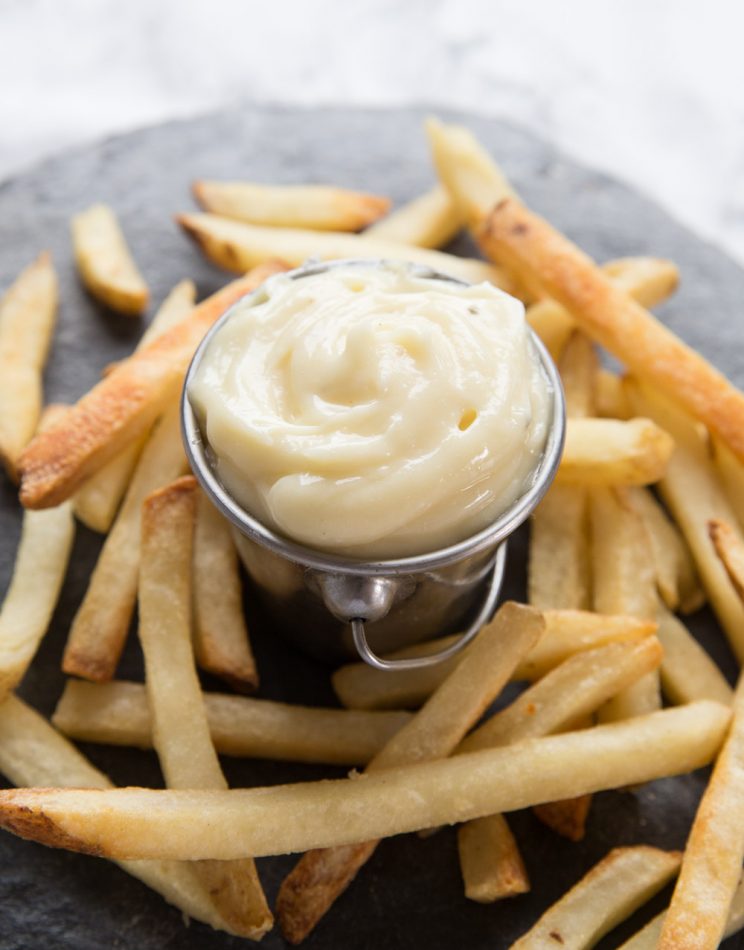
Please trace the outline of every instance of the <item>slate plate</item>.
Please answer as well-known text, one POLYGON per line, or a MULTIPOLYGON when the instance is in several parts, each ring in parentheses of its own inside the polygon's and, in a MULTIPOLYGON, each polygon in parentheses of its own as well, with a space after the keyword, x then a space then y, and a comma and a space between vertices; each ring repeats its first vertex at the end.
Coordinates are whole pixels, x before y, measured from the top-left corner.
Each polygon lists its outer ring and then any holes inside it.
MULTIPOLYGON (((171 214, 190 207, 189 184, 196 177, 243 177, 274 182, 318 181, 369 189, 404 201, 432 183, 419 111, 304 111, 271 107, 227 112, 116 137, 54 158, 0 187, 0 286, 4 287, 41 248, 51 247, 61 280, 62 306, 47 376, 48 399, 72 402, 97 380, 104 364, 128 354, 140 331, 137 322, 118 317, 92 304, 77 283, 68 236, 69 215, 96 200, 115 207, 157 303, 178 279, 191 275, 204 296, 225 281, 175 228, 171 214)), ((453 831, 447 830, 423 841, 413 834, 387 841, 307 942, 306 948, 431 948, 505 948, 613 845, 645 842, 665 847, 682 847, 706 776, 696 775, 654 783, 636 794, 609 793, 596 796, 585 842, 570 845, 544 828, 527 812, 512 816, 534 886, 531 894, 492 906, 478 906, 463 899, 453 831)), ((510 125, 473 116, 451 116, 467 123, 497 155, 525 198, 599 259, 646 253, 674 258, 683 271, 683 289, 661 312, 666 322, 743 385, 744 371, 740 310, 744 294, 744 272, 721 252, 693 236, 647 200, 605 176, 575 165, 542 141, 510 125)), ((240 942, 194 922, 186 929, 179 913, 113 865, 92 858, 46 849, 6 834, 0 835, 0 948, 38 947, 86 950, 103 947, 209 949, 237 947, 240 942)), ((100 542, 96 536, 80 528, 64 592, 51 629, 21 691, 43 713, 51 714, 64 682, 58 667, 67 629, 83 594, 100 542)), ((257 617, 253 625, 264 696, 300 703, 333 704, 327 671, 275 638, 257 617)), ((161 785, 160 774, 153 754, 89 745, 83 751, 118 784, 161 785)), ((225 768, 232 785, 279 783, 343 774, 337 769, 225 759, 225 768)), ((0 590, 8 583, 21 521, 13 489, 3 481, 0 490, 0 590)), ((717 626, 703 611, 690 624, 729 676, 736 668, 717 626)), ((523 597, 525 535, 512 545, 507 594, 523 597)), ((271 901, 295 858, 282 857, 258 862, 271 901)), ((661 906, 660 898, 600 946, 612 947, 661 906)), ((141 656, 133 638, 122 664, 121 676, 141 677, 141 656)), ((276 931, 262 941, 267 950, 286 946, 276 931)))

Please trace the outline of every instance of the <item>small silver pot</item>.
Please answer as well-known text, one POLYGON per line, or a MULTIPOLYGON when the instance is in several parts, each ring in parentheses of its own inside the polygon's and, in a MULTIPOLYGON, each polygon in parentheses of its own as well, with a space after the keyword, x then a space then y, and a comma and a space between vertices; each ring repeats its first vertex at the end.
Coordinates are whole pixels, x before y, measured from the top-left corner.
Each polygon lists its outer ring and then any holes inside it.
MULTIPOLYGON (((260 523, 227 492, 217 475, 210 449, 206 444, 188 396, 189 385, 210 342, 241 301, 225 313, 201 342, 187 374, 182 399, 182 423, 185 448, 192 470, 210 499, 233 525, 236 544, 242 560, 274 624, 303 650, 330 663, 358 656, 376 668, 388 670, 428 666, 451 657, 465 647, 494 612, 503 580, 507 538, 526 520, 550 486, 559 465, 565 434, 565 405, 559 374, 541 341, 531 330, 531 339, 552 393, 552 421, 542 454, 527 490, 491 525, 465 540, 425 554, 389 560, 365 561, 320 552, 291 541, 260 523), (381 655, 428 639, 463 630, 456 642, 433 654, 408 659, 384 660, 381 655)), ((287 274, 290 279, 301 279, 336 267, 381 265, 381 261, 340 261, 329 263, 310 263, 287 274)), ((410 265, 411 274, 465 286, 463 282, 419 265, 410 265)))

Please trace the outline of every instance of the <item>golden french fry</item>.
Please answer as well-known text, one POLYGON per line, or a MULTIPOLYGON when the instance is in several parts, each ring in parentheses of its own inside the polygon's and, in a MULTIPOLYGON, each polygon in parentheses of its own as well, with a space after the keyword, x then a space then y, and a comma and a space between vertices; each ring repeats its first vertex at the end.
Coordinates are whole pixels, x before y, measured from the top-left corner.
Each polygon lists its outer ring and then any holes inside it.
POLYGON ((523 808, 551 800, 644 782, 696 769, 711 761, 724 739, 730 719, 730 709, 705 700, 586 730, 525 741, 506 748, 477 752, 344 779, 266 788, 196 791, 131 789, 13 789, 0 791, 0 827, 45 844, 112 857, 194 860, 208 859, 229 860, 251 854, 257 856, 349 844, 523 808))
POLYGON ((678 871, 680 863, 680 854, 641 845, 614 849, 557 902, 549 908, 532 928, 512 945, 513 950, 536 950, 556 944, 571 950, 584 950, 592 947, 605 935, 661 890, 678 871))
POLYGON ((259 679, 243 611, 242 590, 237 555, 228 524, 204 494, 200 492, 193 546, 194 650, 197 662, 201 668, 225 680, 238 690, 252 690, 257 688, 259 679))
POLYGON ((744 768, 744 678, 741 678, 734 699, 731 728, 714 767, 710 781, 701 801, 686 845, 679 877, 664 923, 658 945, 661 950, 685 950, 703 947, 717 947, 722 940, 732 901, 741 876, 744 857, 744 789, 741 784, 744 768))
POLYGON ((726 570, 731 581, 740 597, 744 600, 744 540, 739 532, 731 525, 719 519, 714 519, 708 522, 709 534, 714 547, 726 570))
MULTIPOLYGON (((574 653, 614 642, 636 641, 652 634, 656 629, 656 622, 628 617, 616 617, 575 610, 545 610, 546 631, 540 641, 517 667, 513 676, 514 680, 537 680, 574 653)), ((422 669, 392 672, 376 670, 361 661, 343 666, 332 675, 333 688, 342 704, 350 708, 377 709, 415 708, 425 701, 461 660, 457 658, 422 669)), ((450 645, 456 637, 448 637, 401 650, 389 655, 393 659, 420 656, 450 645)))
MULTIPOLYGON (((508 601, 500 608, 491 624, 480 632, 468 653, 412 720, 393 736, 368 765, 366 773, 385 771, 404 765, 432 761, 449 755, 498 694, 520 659, 536 642, 544 630, 544 621, 539 611, 508 601)), ((284 935, 292 944, 301 941, 316 925, 339 895, 345 890, 374 851, 377 841, 371 841, 365 845, 353 848, 316 850, 304 855, 283 882, 277 900, 277 915, 284 935)))
POLYGON ((458 847, 460 866, 467 898, 480 903, 489 903, 508 897, 528 892, 530 888, 529 879, 515 840, 504 816, 496 814, 468 822, 458 827, 458 847))
POLYGON ((739 527, 744 527, 744 465, 727 446, 724 442, 714 436, 711 440, 715 467, 724 488, 728 500, 737 517, 739 527))
POLYGON ((83 282, 92 295, 105 304, 120 313, 132 316, 139 316, 149 304, 149 290, 133 259, 115 214, 111 208, 103 204, 97 204, 73 216, 71 223, 72 239, 76 262, 83 282))
POLYGON ((561 354, 558 364, 564 391, 567 416, 575 418, 583 418, 594 415, 596 377, 599 369, 599 358, 593 343, 582 333, 574 331, 569 338, 561 354))
MULTIPOLYGON (((399 711, 373 712, 299 706, 229 694, 204 693, 204 701, 212 740, 218 753, 234 756, 341 765, 365 765, 411 717, 410 713, 399 711)), ((152 748, 152 725, 143 684, 124 681, 94 683, 69 679, 53 716, 53 724, 64 733, 77 740, 143 748, 152 748)))
MULTIPOLYGON (((148 703, 151 713, 154 744, 168 789, 214 789, 225 791, 228 787, 211 740, 202 694, 196 671, 191 640, 191 608, 192 543, 198 488, 195 478, 187 476, 147 496, 142 509, 142 552, 139 582, 139 637, 144 655, 148 703)), ((193 873, 208 890, 218 911, 230 924, 232 930, 251 939, 260 939, 274 924, 252 858, 244 858, 228 862, 208 861, 194 863, 193 873)))
POLYGON ((632 412, 623 383, 622 376, 603 367, 598 370, 595 381, 595 389, 596 411, 598 416, 608 418, 616 418, 624 420, 631 418, 632 412))
MULTIPOLYGON (((77 749, 54 729, 46 719, 11 693, 0 703, 0 772, 17 786, 82 787, 107 789, 113 787, 108 778, 91 764, 77 749)), ((205 922, 216 928, 227 930, 227 924, 218 914, 208 893, 195 879, 190 864, 153 859, 146 861, 117 861, 121 868, 160 894, 169 903, 180 909, 188 916, 205 922)))
POLYGON ((649 419, 636 418, 625 421, 612 419, 585 418, 567 420, 564 452, 557 474, 557 483, 588 485, 643 485, 658 481, 663 476, 674 446, 671 436, 649 419))
POLYGON ((531 275, 546 293, 564 305, 586 333, 612 353, 634 373, 650 382, 677 400, 726 442, 739 458, 744 460, 744 395, 702 356, 685 344, 646 310, 613 285, 587 256, 545 221, 512 198, 507 198, 495 207, 481 231, 481 246, 491 258, 516 271, 522 280, 531 275))
POLYGON ((197 201, 206 211, 256 225, 328 231, 357 231, 375 222, 389 210, 391 203, 388 198, 325 185, 270 185, 239 181, 198 180, 193 183, 192 190, 197 201))
POLYGON ((241 272, 272 259, 279 259, 292 266, 301 266, 309 257, 323 260, 364 258, 398 260, 426 265, 445 274, 471 282, 489 281, 507 290, 513 287, 513 283, 499 268, 479 260, 462 258, 438 251, 380 240, 363 234, 358 235, 341 232, 320 232, 296 229, 261 227, 206 213, 178 215, 177 221, 188 235, 193 238, 207 258, 219 266, 232 271, 241 272))
POLYGON ((366 229, 365 235, 376 239, 434 249, 440 248, 448 244, 459 232, 463 223, 446 189, 440 184, 435 186, 429 191, 396 209, 389 214, 366 229))
POLYGON ((657 605, 658 637, 665 651, 660 670, 662 689, 672 703, 686 703, 702 699, 710 699, 730 705, 733 699, 733 692, 719 668, 704 649, 676 616, 662 604, 657 605))
POLYGON ((708 452, 707 445, 695 423, 672 402, 650 387, 635 380, 628 380, 627 385, 630 398, 636 410, 645 412, 674 437, 675 449, 664 478, 659 486, 661 496, 685 538, 696 564, 699 576, 711 605, 737 657, 744 662, 744 607, 714 549, 708 530, 708 522, 719 520, 735 526, 736 518, 718 478, 708 452))
POLYGON ((187 468, 181 438, 179 405, 175 402, 157 425, 141 456, 115 523, 102 548, 83 600, 73 621, 64 654, 62 668, 68 674, 99 681, 112 679, 125 642, 136 600, 140 557, 141 507, 147 495, 182 474, 187 468))
POLYGON ((42 376, 55 324, 58 301, 58 282, 49 252, 44 252, 17 277, 0 302, 0 458, 12 479, 16 478, 19 459, 23 450, 36 431, 43 403, 42 376))
POLYGON ((284 267, 276 264, 268 264, 233 282, 197 306, 188 317, 155 339, 140 351, 121 363, 73 406, 63 418, 46 432, 38 434, 25 450, 20 462, 21 478, 21 503, 28 508, 50 507, 70 497, 82 482, 148 429, 177 392, 194 351, 208 329, 231 304, 260 285, 266 278, 284 267))

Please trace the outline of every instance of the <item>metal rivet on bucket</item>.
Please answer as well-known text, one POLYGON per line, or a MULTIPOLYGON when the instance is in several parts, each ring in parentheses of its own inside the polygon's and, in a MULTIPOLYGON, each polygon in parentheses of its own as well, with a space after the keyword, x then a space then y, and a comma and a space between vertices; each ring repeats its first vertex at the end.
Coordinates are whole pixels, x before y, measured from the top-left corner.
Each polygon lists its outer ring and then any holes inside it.
MULTIPOLYGON (((260 523, 228 494, 218 477, 187 394, 189 385, 213 336, 243 301, 239 301, 213 326, 197 350, 187 374, 182 401, 182 423, 185 448, 192 470, 210 499, 237 529, 236 541, 249 574, 265 592, 277 615, 287 608, 310 621, 305 610, 322 603, 328 618, 327 640, 339 635, 329 626, 342 624, 361 659, 380 669, 407 669, 432 665, 457 654, 476 634, 495 610, 503 579, 507 538, 527 519, 547 490, 558 468, 565 434, 565 405, 559 374, 540 339, 531 331, 531 339, 552 395, 552 418, 543 452, 528 488, 493 524, 463 541, 425 554, 388 560, 364 561, 319 552, 289 540, 260 523), (427 595, 435 603, 450 606, 451 622, 464 631, 452 644, 433 654, 406 659, 386 660, 369 643, 371 633, 384 628, 384 636, 376 634, 386 652, 448 631, 436 629, 436 618, 426 617, 427 595), (262 570, 261 553, 272 562, 272 571, 262 570), (458 609, 468 622, 458 623, 458 609), (272 585, 277 574, 283 583, 272 585), (473 601, 475 595, 481 598, 477 606, 473 601)), ((337 261, 329 263, 310 263, 283 276, 299 280, 335 268, 386 265, 380 261, 337 261)), ((406 265, 415 276, 466 285, 461 281, 419 265, 406 265)), ((310 652, 329 652, 314 649, 309 637, 317 637, 324 619, 316 617, 307 631, 310 652)))

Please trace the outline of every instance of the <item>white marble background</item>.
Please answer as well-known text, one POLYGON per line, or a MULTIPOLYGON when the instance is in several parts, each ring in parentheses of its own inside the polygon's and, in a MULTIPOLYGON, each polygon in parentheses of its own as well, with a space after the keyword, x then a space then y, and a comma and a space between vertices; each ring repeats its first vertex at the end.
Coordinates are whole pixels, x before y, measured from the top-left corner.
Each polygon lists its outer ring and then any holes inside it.
POLYGON ((460 107, 518 120, 582 160, 628 181, 655 197, 680 219, 744 260, 744 5, 735 0, 356 0, 7 0, 0 0, 0 179, 59 148, 110 133, 247 99, 261 102, 383 104, 426 103, 460 107))

